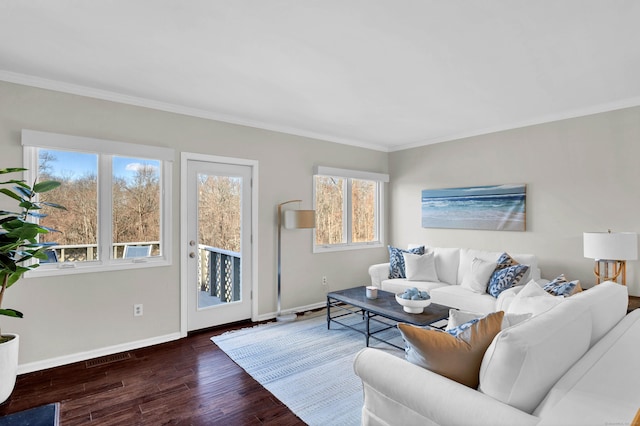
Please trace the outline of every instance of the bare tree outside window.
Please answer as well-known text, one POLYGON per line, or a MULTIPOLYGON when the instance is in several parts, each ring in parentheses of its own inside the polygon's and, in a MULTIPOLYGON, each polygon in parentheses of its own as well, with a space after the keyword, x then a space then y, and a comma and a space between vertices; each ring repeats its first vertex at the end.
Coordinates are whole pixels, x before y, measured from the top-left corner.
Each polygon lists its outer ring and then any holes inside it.
MULTIPOLYGON (((39 149, 39 180, 56 180, 61 182, 61 186, 50 192, 41 195, 41 201, 63 203, 68 209, 62 213, 49 207, 42 210, 49 215, 41 220, 40 225, 61 231, 47 234, 42 237, 43 241, 56 242, 58 246, 64 246, 64 255, 59 261, 76 262, 98 260, 98 155, 94 154, 45 149, 39 149)), ((158 255, 160 251, 158 244, 160 240, 161 215, 160 161, 112 156, 112 231, 113 255, 117 258, 122 257, 126 243, 133 243, 153 245, 152 255, 158 255)))
POLYGON ((375 215, 376 211, 376 182, 373 181, 353 179, 351 187, 352 199, 352 242, 370 242, 376 240, 376 219, 375 215))
POLYGON ((380 182, 372 180, 341 177, 337 176, 315 175, 314 179, 315 185, 316 235, 315 246, 327 249, 340 249, 340 246, 345 246, 361 245, 379 242, 379 198, 380 182))
POLYGON ((315 176, 316 188, 316 244, 339 244, 345 242, 344 232, 344 215, 345 179, 325 176, 315 176))
POLYGON ((198 223, 199 239, 201 244, 234 252, 241 252, 241 198, 242 184, 240 178, 199 174, 198 179, 199 203, 198 223))
MULTIPOLYGON (((47 193, 40 194, 40 201, 45 202, 62 203, 69 208, 63 212, 45 206, 42 210, 47 216, 39 221, 42 226, 60 231, 41 235, 42 242, 55 242, 59 245, 97 245, 97 237, 98 220, 97 211, 97 156, 93 154, 75 154, 84 164, 89 165, 80 174, 59 162, 57 152, 53 150, 39 150, 39 173, 38 180, 55 180, 62 183, 59 187, 47 193)), ((64 260, 78 261, 97 260, 97 251, 93 250, 87 259, 87 250, 83 249, 68 253, 71 258, 64 260)))
MULTIPOLYGON (((160 240, 160 231, 161 227, 160 220, 160 161, 143 160, 134 158, 114 157, 114 164, 112 194, 113 240, 114 244, 123 243, 140 243, 155 242, 160 240), (118 173, 117 164, 125 164, 124 169, 130 173, 118 173)), ((121 254, 119 249, 116 254, 121 254)))

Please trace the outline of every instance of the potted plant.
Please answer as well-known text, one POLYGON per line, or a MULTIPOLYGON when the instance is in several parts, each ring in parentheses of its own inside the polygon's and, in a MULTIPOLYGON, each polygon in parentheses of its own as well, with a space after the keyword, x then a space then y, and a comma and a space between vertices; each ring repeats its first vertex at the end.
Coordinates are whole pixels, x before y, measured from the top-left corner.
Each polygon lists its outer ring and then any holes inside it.
MULTIPOLYGON (((1 183, 0 192, 18 203, 17 211, 0 209, 0 315, 18 318, 22 318, 24 314, 14 309, 2 308, 2 303, 6 290, 16 283, 24 273, 39 266, 37 262, 27 262, 33 258, 47 260, 46 250, 56 243, 43 243, 38 241, 38 236, 53 231, 30 220, 47 216, 38 211, 45 205, 55 208, 65 209, 57 204, 37 201, 37 194, 49 191, 58 187, 61 183, 54 181, 35 182, 31 187, 23 180, 12 179, 1 183)), ((15 334, 2 334, 0 328, 0 403, 5 402, 13 390, 17 373, 19 336, 15 334)), ((0 169, 0 175, 21 172, 27 169, 19 168, 0 169)))

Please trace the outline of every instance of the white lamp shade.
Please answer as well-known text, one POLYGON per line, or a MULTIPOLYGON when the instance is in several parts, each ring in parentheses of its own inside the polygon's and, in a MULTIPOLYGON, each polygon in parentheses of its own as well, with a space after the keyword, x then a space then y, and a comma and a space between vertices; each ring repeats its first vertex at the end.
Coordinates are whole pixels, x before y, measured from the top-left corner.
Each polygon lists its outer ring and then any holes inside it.
POLYGON ((285 210, 284 215, 283 226, 287 229, 296 229, 315 228, 315 210, 285 210))
POLYGON ((637 249, 638 245, 637 234, 629 232, 614 233, 608 232, 584 232, 583 237, 584 258, 588 258, 604 260, 637 260, 638 256, 637 249))

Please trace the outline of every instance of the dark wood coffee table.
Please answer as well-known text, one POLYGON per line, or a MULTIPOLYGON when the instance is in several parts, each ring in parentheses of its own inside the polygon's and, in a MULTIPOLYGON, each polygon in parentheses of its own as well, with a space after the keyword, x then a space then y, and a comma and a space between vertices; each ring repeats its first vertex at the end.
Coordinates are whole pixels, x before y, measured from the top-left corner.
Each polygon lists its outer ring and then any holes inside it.
POLYGON ((427 326, 437 321, 448 317, 450 307, 432 303, 424 309, 423 313, 413 314, 405 312, 402 306, 397 302, 393 293, 379 290, 377 299, 367 299, 366 294, 366 287, 362 286, 344 290, 329 292, 327 296, 327 328, 330 329, 331 322, 336 323, 365 335, 365 343, 368 348, 370 338, 400 349, 405 349, 375 335, 396 326, 401 322, 419 326, 427 326), (365 323, 365 330, 357 328, 340 320, 340 318, 352 315, 360 315, 365 323), (371 331, 370 324, 372 320, 381 325, 381 328, 371 331))

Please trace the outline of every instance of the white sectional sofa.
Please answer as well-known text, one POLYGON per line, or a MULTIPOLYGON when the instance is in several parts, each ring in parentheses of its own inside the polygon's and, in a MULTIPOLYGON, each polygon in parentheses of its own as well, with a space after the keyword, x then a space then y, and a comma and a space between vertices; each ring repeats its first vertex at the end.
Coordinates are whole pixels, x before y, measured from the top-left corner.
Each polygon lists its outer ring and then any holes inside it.
MULTIPOLYGON (((465 276, 471 269, 471 264, 474 257, 487 261, 496 262, 502 253, 464 248, 441 248, 425 246, 427 251, 435 252, 435 265, 438 281, 411 281, 405 278, 389 279, 389 263, 376 264, 369 267, 369 272, 371 279, 371 284, 383 290, 395 293, 401 293, 408 288, 414 287, 430 292, 432 302, 462 310, 481 313, 489 313, 501 310, 506 301, 514 297, 524 284, 533 279, 542 283, 536 255, 526 254, 509 254, 519 263, 528 265, 529 269, 521 281, 521 286, 503 292, 496 298, 487 293, 479 294, 461 286, 465 276)), ((409 248, 414 248, 419 245, 410 245, 409 248)))
POLYGON ((626 315, 628 299, 627 288, 612 282, 606 282, 570 297, 546 311, 499 332, 485 352, 479 374, 480 383, 478 390, 468 387, 378 349, 366 348, 359 353, 354 362, 355 373, 362 378, 364 392, 362 425, 581 425, 629 425, 640 408, 640 393, 636 390, 640 379, 638 356, 640 352, 640 309, 626 315))

